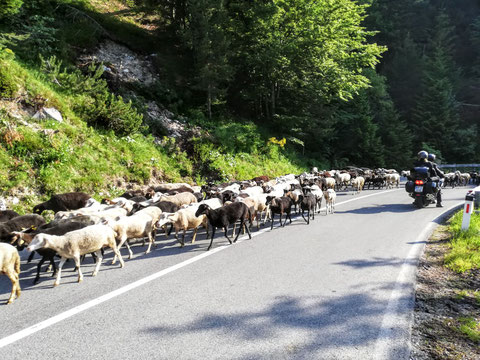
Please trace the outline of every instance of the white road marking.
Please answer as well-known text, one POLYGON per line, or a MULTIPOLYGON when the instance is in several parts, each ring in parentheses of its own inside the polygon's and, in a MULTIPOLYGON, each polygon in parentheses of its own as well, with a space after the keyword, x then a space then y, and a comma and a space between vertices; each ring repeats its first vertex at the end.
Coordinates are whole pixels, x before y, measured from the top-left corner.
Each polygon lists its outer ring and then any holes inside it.
MULTIPOLYGON (((4 347, 64 320, 100 304, 123 294, 184 267, 226 249, 232 247, 229 245, 215 247, 211 250, 153 274, 129 284, 111 292, 89 301, 29 327, 1 339, 0 340, 0 348, 4 347)), ((374 196, 381 195, 394 191, 398 191, 402 189, 393 189, 358 197, 352 199, 337 203, 336 206, 374 196)), ((271 230, 269 227, 251 234, 252 238, 271 230)), ((237 244, 248 239, 248 235, 238 239, 237 244)), ((300 217, 295 217, 292 221, 297 221, 300 217)), ((325 208, 320 209, 324 210, 325 208)))
POLYGON ((376 341, 374 354, 376 359, 389 359, 398 358, 398 354, 393 354, 397 346, 401 346, 404 344, 398 339, 410 339, 410 333, 402 335, 401 330, 411 331, 408 325, 412 323, 411 313, 407 318, 405 312, 401 309, 404 304, 403 309, 408 308, 414 296, 413 288, 405 289, 404 285, 412 281, 415 282, 415 278, 417 266, 412 265, 418 263, 418 258, 426 241, 438 224, 436 221, 455 208, 461 206, 464 202, 460 202, 450 207, 444 211, 436 219, 432 220, 416 239, 402 265, 393 290, 391 293, 383 318, 379 334, 376 341))

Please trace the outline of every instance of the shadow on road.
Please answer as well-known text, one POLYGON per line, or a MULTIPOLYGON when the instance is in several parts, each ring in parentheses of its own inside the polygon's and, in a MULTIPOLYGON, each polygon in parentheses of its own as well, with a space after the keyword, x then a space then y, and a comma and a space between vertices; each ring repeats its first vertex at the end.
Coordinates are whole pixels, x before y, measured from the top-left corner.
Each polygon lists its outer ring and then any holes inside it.
POLYGON ((335 213, 339 214, 344 213, 367 215, 382 213, 388 212, 393 213, 402 213, 411 212, 416 210, 412 204, 380 204, 377 205, 366 207, 344 211, 336 211, 335 213))
MULTIPOLYGON (((286 296, 273 298, 271 303, 265 310, 258 312, 239 312, 223 314, 219 311, 203 314, 196 321, 176 324, 171 320, 159 318, 157 326, 145 328, 140 334, 154 334, 165 346, 169 346, 166 339, 172 338, 181 343, 187 341, 190 336, 196 336, 203 332, 207 332, 217 340, 225 337, 226 342, 232 342, 240 348, 231 350, 239 355, 234 359, 287 359, 296 358, 303 359, 324 358, 324 351, 330 350, 339 354, 339 350, 349 351, 350 356, 358 346, 374 345, 380 334, 381 322, 372 321, 372 319, 384 313, 388 301, 379 301, 365 294, 357 293, 351 295, 327 298, 323 297, 296 297, 286 296), (252 352, 245 354, 242 350, 242 344, 254 344, 259 342, 269 345, 262 347, 260 343, 261 352, 252 352), (297 335, 291 339, 292 333, 297 335), (270 345, 273 340, 274 346, 270 345)), ((412 301, 409 297, 400 301, 412 301)), ((407 355, 408 348, 402 349, 407 355)), ((393 328, 394 332, 400 328, 393 328)))
POLYGON ((358 259, 345 261, 341 262, 333 263, 333 265, 339 265, 346 266, 357 269, 361 268, 370 267, 380 267, 391 266, 396 267, 401 266, 405 264, 413 266, 417 266, 417 260, 413 259, 391 258, 381 258, 375 257, 371 259, 358 259))

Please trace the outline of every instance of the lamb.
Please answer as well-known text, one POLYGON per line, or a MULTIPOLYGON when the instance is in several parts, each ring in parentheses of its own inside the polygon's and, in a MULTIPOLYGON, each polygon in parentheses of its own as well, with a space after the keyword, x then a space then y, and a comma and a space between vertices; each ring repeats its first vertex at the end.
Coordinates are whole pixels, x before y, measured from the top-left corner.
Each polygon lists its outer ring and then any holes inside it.
POLYGON ((315 196, 316 202, 316 208, 318 208, 318 212, 320 212, 322 200, 323 200, 324 196, 323 192, 318 185, 315 184, 310 187, 310 192, 315 196))
POLYGON ((183 208, 173 214, 163 213, 161 219, 157 222, 156 227, 159 228, 169 223, 171 223, 175 229, 175 237, 182 247, 186 246, 185 245, 185 234, 188 229, 194 229, 193 237, 191 243, 194 244, 196 237, 198 228, 201 224, 207 231, 207 240, 209 236, 208 225, 208 219, 206 215, 201 215, 197 218, 195 215, 197 208, 192 206, 192 207, 183 208), (183 230, 182 240, 180 241, 178 237, 178 231, 183 230))
POLYGON ((68 193, 52 195, 50 199, 47 201, 37 205, 33 209, 33 213, 40 214, 46 210, 51 210, 55 213, 62 211, 75 210, 84 207, 87 203, 91 196, 85 193, 81 192, 72 192, 68 193))
MULTIPOLYGON (((14 236, 11 244, 17 244, 17 246, 23 247, 25 243, 30 244, 33 239, 37 234, 42 233, 52 235, 63 235, 71 231, 72 231, 81 229, 89 225, 85 224, 71 221, 68 223, 66 223, 56 226, 45 228, 40 227, 39 229, 35 230, 31 229, 27 231, 23 232, 13 232, 14 236)), ((37 273, 35 278, 32 284, 36 284, 40 279, 40 275, 41 267, 46 260, 49 260, 51 265, 53 269, 53 276, 55 275, 57 270, 55 265, 54 258, 56 254, 54 250, 46 248, 35 250, 42 258, 37 266, 37 273)))
POLYGON ((61 257, 56 279, 53 286, 58 286, 60 283, 62 267, 68 258, 73 258, 78 270, 78 282, 83 281, 83 276, 80 265, 80 256, 85 254, 94 252, 97 256, 96 266, 92 276, 96 276, 99 270, 103 256, 101 250, 104 246, 109 246, 119 258, 121 267, 124 267, 124 262, 116 245, 115 237, 116 233, 111 227, 104 225, 92 225, 79 230, 69 232, 62 236, 58 236, 45 234, 37 234, 28 247, 28 251, 34 251, 41 248, 48 248, 57 252, 61 257))
MULTIPOLYGON (((240 229, 248 218, 251 226, 251 220, 250 211, 244 203, 237 202, 224 206, 215 210, 211 209, 207 204, 201 204, 197 210, 194 216, 206 215, 212 227, 212 232, 211 241, 207 251, 212 247, 214 237, 216 228, 223 228, 225 232, 225 236, 232 245, 232 241, 228 236, 228 228, 230 224, 234 224, 240 219, 240 229)), ((251 233, 247 225, 246 229, 250 239, 251 239, 251 233)), ((236 242, 240 234, 239 231, 233 242, 236 242)))
POLYGON ((354 195, 356 192, 357 194, 361 192, 363 189, 365 183, 365 179, 361 176, 359 176, 351 180, 351 184, 354 191, 354 195))
POLYGON ((36 214, 25 215, 16 217, 6 222, 0 224, 0 241, 6 242, 10 242, 12 239, 12 233, 15 231, 20 231, 32 227, 37 227, 45 223, 45 219, 41 216, 36 214))
POLYGON ((387 188, 393 188, 393 186, 395 183, 397 188, 399 187, 400 179, 400 175, 397 173, 389 173, 385 175, 386 185, 387 183, 387 188))
POLYGON ((340 190, 343 185, 346 188, 351 179, 351 175, 348 173, 338 173, 338 171, 335 175, 335 179, 338 186, 338 190, 340 190))
POLYGON ((333 189, 329 189, 325 191, 324 192, 324 196, 326 200, 326 214, 327 216, 330 211, 330 213, 334 213, 335 207, 336 197, 336 193, 333 189))
POLYGON ((11 294, 7 302, 7 305, 12 303, 17 296, 17 298, 21 295, 21 290, 19 281, 20 267, 20 257, 15 247, 11 245, 4 243, 0 243, 0 274, 5 274, 9 278, 12 283, 12 289, 11 294))
POLYGON ((332 189, 334 189, 336 184, 336 182, 334 178, 332 177, 325 177, 320 179, 320 182, 323 190, 332 189))
POLYGON ((280 226, 284 226, 287 218, 292 222, 290 215, 291 209, 293 205, 293 200, 289 197, 284 196, 280 197, 276 197, 268 196, 267 199, 266 204, 270 206, 271 218, 272 223, 271 224, 271 229, 273 229, 274 219, 274 214, 280 214, 280 226), (284 224, 282 225, 282 216, 285 212, 286 218, 284 224))
POLYGON ((4 211, 0 211, 0 223, 8 221, 15 217, 20 216, 19 214, 12 210, 2 210, 4 211))

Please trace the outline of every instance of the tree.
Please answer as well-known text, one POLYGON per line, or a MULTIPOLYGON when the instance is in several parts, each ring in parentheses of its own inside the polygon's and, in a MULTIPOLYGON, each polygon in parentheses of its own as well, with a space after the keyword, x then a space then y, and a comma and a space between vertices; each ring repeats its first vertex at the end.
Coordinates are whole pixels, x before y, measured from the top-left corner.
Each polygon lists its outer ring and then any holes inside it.
POLYGON ((453 35, 453 28, 450 24, 448 16, 442 11, 437 16, 432 32, 430 49, 426 52, 424 60, 425 64, 422 79, 421 95, 418 100, 414 114, 414 122, 411 126, 415 129, 416 141, 420 143, 424 142, 441 151, 447 160, 454 160, 452 154, 457 142, 456 135, 459 123, 458 104, 456 98, 456 84, 460 75, 452 57, 453 35))
POLYGON ((187 34, 189 43, 193 53, 195 70, 195 88, 206 93, 206 102, 208 117, 212 118, 212 104, 216 101, 222 99, 225 93, 228 81, 230 78, 232 70, 227 58, 229 43, 225 30, 228 24, 223 0, 188 0, 187 4, 189 20, 187 34))

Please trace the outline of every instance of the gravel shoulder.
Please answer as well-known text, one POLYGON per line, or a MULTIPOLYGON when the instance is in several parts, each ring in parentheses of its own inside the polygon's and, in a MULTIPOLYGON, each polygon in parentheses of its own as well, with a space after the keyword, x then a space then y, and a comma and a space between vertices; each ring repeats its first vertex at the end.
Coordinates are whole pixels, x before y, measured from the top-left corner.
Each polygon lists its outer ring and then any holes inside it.
POLYGON ((411 359, 480 359, 480 339, 468 337, 462 327, 470 319, 480 320, 480 271, 476 270, 459 274, 443 266, 445 256, 449 249, 449 241, 451 237, 447 227, 443 225, 438 227, 429 240, 419 263, 417 279, 415 302, 414 321, 412 332, 412 346, 411 359))

